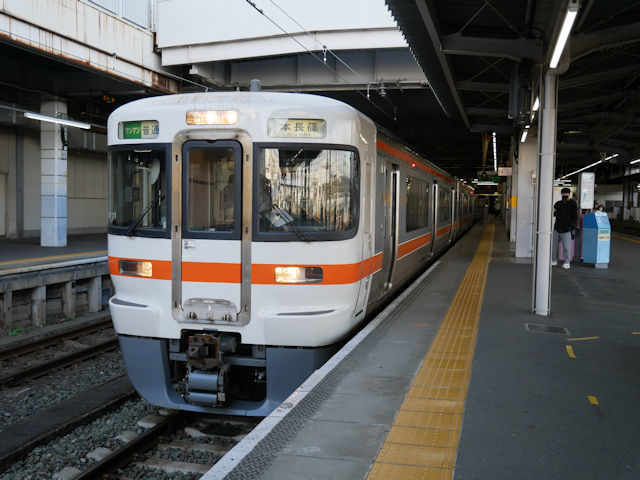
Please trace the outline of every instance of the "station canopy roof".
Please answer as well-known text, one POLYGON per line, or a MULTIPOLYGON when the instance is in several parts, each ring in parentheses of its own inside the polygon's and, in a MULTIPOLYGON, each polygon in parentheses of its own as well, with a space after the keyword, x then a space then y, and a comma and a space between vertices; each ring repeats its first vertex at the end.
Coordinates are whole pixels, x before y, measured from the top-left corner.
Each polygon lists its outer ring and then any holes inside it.
POLYGON ((624 0, 584 0, 580 1, 532 0, 385 0, 430 84, 435 97, 408 98, 414 116, 400 134, 441 167, 467 178, 481 168, 481 134, 495 132, 499 141, 499 156, 504 162, 511 141, 519 142, 522 130, 528 123, 535 132, 537 120, 531 121, 531 111, 544 70, 548 66, 552 48, 566 12, 571 5, 579 10, 567 45, 557 70, 559 76, 556 177, 617 153, 600 172, 616 172, 640 155, 640 2, 624 0))

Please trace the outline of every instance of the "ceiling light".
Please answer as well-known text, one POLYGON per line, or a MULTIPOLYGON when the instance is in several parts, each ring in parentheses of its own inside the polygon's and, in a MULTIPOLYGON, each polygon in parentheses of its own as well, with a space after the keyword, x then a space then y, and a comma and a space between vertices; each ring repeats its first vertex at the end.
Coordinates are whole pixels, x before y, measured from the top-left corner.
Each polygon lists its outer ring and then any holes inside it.
POLYGON ((577 15, 579 6, 579 0, 570 0, 564 16, 563 23, 559 34, 556 40, 549 66, 552 69, 556 68, 559 62, 562 53, 564 49, 577 15))
POLYGON ((532 107, 532 111, 535 112, 537 112, 539 108, 540 104, 539 96, 537 96, 532 107))
POLYGON ((497 170, 497 147, 496 132, 494 132, 492 133, 493 145, 493 151, 494 167, 494 171, 497 170))
POLYGON ((573 172, 562 177, 560 177, 560 180, 566 178, 575 174, 583 171, 602 163, 602 159, 598 161, 593 163, 587 166, 573 172))
POLYGON ((52 123, 64 125, 84 129, 90 129, 91 125, 87 123, 54 117, 49 116, 31 112, 24 112, 24 117, 32 119, 52 123))
POLYGON ((521 143, 524 143, 526 140, 530 126, 531 125, 526 125, 525 128, 522 133, 521 139, 521 143))
POLYGON ((631 164, 635 164, 640 162, 640 158, 635 160, 634 160, 629 163, 631 164))

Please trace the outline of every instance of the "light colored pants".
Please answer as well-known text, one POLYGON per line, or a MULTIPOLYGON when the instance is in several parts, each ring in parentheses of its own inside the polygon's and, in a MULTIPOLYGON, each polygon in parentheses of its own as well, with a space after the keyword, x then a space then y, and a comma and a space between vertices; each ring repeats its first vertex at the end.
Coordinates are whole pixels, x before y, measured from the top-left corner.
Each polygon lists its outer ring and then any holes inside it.
POLYGON ((557 262, 558 245, 561 241, 563 250, 563 263, 570 263, 571 257, 571 232, 560 233, 554 230, 553 235, 552 260, 557 262))

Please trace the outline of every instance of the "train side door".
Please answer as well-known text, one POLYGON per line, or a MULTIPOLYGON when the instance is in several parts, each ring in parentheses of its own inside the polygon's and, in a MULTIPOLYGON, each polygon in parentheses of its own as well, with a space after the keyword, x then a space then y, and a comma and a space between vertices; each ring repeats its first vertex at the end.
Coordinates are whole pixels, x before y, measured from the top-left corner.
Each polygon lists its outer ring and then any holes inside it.
POLYGON ((438 222, 439 222, 438 215, 439 188, 438 184, 434 181, 433 188, 432 216, 432 232, 431 253, 432 256, 435 251, 435 247, 437 238, 438 222))
POLYGON ((241 266, 242 184, 242 147, 237 141, 210 141, 192 140, 185 143, 182 150, 183 165, 182 204, 182 241, 180 246, 182 262, 182 307, 187 321, 214 323, 236 321, 241 305, 241 290, 242 270, 241 266))
POLYGON ((449 234, 449 242, 451 242, 454 236, 455 224, 459 218, 458 211, 459 198, 458 193, 458 188, 456 187, 455 189, 451 189, 451 211, 450 215, 451 219, 450 223, 451 227, 449 234))
MULTIPOLYGON (((373 253, 372 246, 373 242, 372 235, 372 207, 374 199, 373 172, 372 156, 370 152, 365 153, 365 159, 363 181, 363 199, 361 211, 363 216, 362 245, 362 256, 361 260, 364 269, 372 262, 373 253)), ((364 308, 371 280, 371 275, 369 275, 371 268, 368 268, 366 272, 363 272, 363 277, 361 281, 356 305, 355 314, 358 315, 364 308)))
POLYGON ((399 173, 397 165, 390 163, 386 163, 385 170, 385 202, 384 206, 385 224, 382 273, 384 280, 384 289, 389 290, 392 286, 392 280, 395 263, 397 256, 397 248, 398 228, 397 224, 398 208, 399 173))

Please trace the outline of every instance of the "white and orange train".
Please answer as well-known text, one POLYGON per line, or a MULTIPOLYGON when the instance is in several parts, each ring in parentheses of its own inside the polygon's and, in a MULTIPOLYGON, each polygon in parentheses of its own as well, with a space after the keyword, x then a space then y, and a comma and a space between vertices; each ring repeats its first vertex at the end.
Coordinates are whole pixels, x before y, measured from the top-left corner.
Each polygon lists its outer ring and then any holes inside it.
POLYGON ((262 416, 269 413, 333 353, 339 344, 378 306, 472 224, 473 190, 412 152, 376 127, 370 119, 344 103, 320 96, 261 92, 228 92, 163 96, 135 101, 116 110, 108 120, 109 166, 109 267, 117 294, 110 299, 110 308, 130 379, 140 394, 153 404, 186 410, 262 416))

